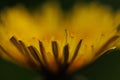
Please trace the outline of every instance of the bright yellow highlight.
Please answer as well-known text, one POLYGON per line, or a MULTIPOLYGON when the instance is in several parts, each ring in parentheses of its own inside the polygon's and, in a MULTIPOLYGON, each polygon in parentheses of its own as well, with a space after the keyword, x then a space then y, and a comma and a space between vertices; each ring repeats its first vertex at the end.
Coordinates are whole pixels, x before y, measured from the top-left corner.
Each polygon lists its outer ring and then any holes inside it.
MULTIPOLYGON (((72 11, 65 17, 58 5, 48 4, 47 4, 43 6, 42 10, 34 13, 29 13, 25 8, 21 6, 8 9, 6 9, 2 14, 1 12, 2 20, 2 21, 0 25, 0 44, 8 53, 9 51, 9 55, 5 54, 5 53, 0 47, 0 55, 6 59, 10 60, 14 62, 25 66, 28 67, 36 69, 40 67, 41 65, 38 60, 30 54, 29 54, 31 59, 31 63, 34 63, 34 67, 29 64, 29 59, 27 58, 28 56, 23 55, 11 42, 10 40, 13 36, 19 40, 21 40, 26 46, 26 47, 30 46, 34 46, 39 53, 40 53, 39 48, 39 41, 41 41, 42 42, 45 49, 45 54, 44 54, 47 61, 48 65, 47 65, 51 70, 56 71, 57 67, 53 53, 51 46, 52 41, 56 41, 58 45, 58 52, 59 50, 58 58, 61 63, 63 63, 64 59, 63 49, 65 45, 69 44, 69 57, 67 61, 69 63, 70 63, 74 55, 75 49, 81 39, 81 44, 78 53, 76 57, 72 62, 68 69, 68 72, 71 72, 86 65, 91 63, 105 52, 108 50, 116 48, 118 46, 119 36, 119 32, 118 27, 120 22, 119 17, 120 19, 120 15, 118 13, 114 13, 113 15, 112 11, 109 8, 98 5, 93 4, 87 5, 76 5, 72 11), (13 58, 9 57, 12 56, 13 58)), ((39 58, 41 58, 41 54, 38 54, 39 58)), ((43 62, 43 59, 40 60, 43 62)))

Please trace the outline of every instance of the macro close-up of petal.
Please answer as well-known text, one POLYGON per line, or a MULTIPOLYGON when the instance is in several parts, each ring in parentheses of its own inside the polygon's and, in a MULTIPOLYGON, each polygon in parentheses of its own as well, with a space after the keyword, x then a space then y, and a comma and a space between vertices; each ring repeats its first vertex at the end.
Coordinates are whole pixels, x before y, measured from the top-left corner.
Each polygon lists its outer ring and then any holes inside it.
POLYGON ((81 69, 86 66, 90 65, 92 63, 108 51, 113 50, 120 47, 120 13, 119 11, 115 12, 113 12, 111 8, 108 6, 101 5, 96 3, 86 4, 78 4, 76 3, 75 5, 69 12, 65 13, 61 9, 59 4, 51 3, 46 3, 39 9, 38 10, 31 13, 25 7, 21 5, 13 6, 15 7, 5 8, 0 14, 0 55, 2 58, 19 65, 24 67, 38 72, 45 76, 45 80, 61 80, 61 79, 65 80, 69 79, 69 75, 70 75, 79 69, 81 69))

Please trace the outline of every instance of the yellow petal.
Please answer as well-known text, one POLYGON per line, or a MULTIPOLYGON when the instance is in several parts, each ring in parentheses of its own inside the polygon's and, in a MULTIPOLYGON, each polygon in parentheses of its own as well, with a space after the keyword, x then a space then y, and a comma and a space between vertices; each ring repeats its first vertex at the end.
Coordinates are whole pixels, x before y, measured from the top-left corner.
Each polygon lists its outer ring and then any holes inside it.
POLYGON ((0 49, 0 53, 3 57, 8 59, 12 57, 8 56, 11 55, 19 64, 28 66, 36 69, 40 67, 41 63, 52 71, 57 71, 58 67, 57 63, 56 62, 54 54, 53 47, 57 47, 52 45, 52 42, 56 42, 58 51, 58 60, 62 66, 64 64, 65 56, 66 54, 67 56, 69 52, 69 56, 67 62, 70 65, 67 72, 71 72, 88 64, 89 64, 95 60, 99 57, 106 51, 110 49, 112 49, 119 46, 119 32, 118 27, 120 22, 119 19, 120 16, 119 13, 113 13, 110 9, 110 8, 96 4, 92 4, 86 5, 85 4, 81 5, 76 4, 71 12, 65 17, 61 10, 59 6, 54 4, 45 4, 42 8, 42 10, 34 13, 29 13, 24 7, 20 6, 8 9, 7 9, 1 14, 3 23, 0 24, 0 43, 1 47, 0 49), (67 46, 68 44, 68 52, 64 53, 64 47, 67 46), (5 55, 6 51, 5 53, 6 50, 9 54, 9 55, 5 55), (28 57, 23 54, 27 53, 28 57), (40 48, 40 44, 41 46, 43 48, 40 48), (18 46, 23 46, 21 47, 18 46), (23 48, 21 49, 18 48, 23 48), (35 64, 33 65, 30 64, 35 64))

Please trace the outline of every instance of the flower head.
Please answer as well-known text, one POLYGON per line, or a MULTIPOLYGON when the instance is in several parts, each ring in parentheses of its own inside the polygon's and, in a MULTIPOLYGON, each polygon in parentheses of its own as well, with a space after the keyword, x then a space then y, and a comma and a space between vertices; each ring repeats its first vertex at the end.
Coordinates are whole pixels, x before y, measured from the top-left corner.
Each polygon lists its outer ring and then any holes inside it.
POLYGON ((38 71, 42 71, 45 75, 54 76, 59 76, 71 73, 78 69, 91 63, 107 51, 111 49, 113 49, 119 46, 118 44, 119 38, 119 14, 115 13, 112 13, 112 12, 109 8, 98 5, 93 4, 87 5, 76 5, 70 13, 66 13, 69 15, 64 15, 60 9, 59 6, 51 4, 47 4, 42 7, 42 10, 34 13, 29 13, 25 8, 21 7, 22 6, 7 9, 2 13, 1 14, 1 19, 2 21, 0 25, 0 55, 4 58, 11 61, 26 67, 34 69, 38 71))

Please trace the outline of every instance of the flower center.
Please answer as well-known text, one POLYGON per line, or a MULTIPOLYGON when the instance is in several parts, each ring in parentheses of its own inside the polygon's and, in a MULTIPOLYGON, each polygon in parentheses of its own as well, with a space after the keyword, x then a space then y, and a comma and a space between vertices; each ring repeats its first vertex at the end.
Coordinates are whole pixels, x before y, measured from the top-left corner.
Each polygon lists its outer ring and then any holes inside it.
MULTIPOLYGON (((33 69, 37 68, 37 71, 43 72, 44 74, 48 76, 48 74, 52 76, 54 75, 55 76, 63 76, 67 74, 67 72, 66 74, 68 68, 72 63, 76 57, 80 48, 82 41, 83 40, 78 41, 80 42, 78 43, 73 56, 71 60, 72 61, 68 63, 68 59, 70 54, 69 51, 69 46, 67 43, 63 48, 63 60, 64 60, 61 64, 61 61, 59 59, 58 43, 56 41, 52 41, 51 43, 52 47, 52 54, 54 55, 54 59, 57 65, 58 69, 56 73, 53 72, 49 69, 47 60, 45 56, 46 52, 45 54, 45 47, 44 47, 42 42, 40 40, 39 43, 39 52, 36 47, 32 46, 28 46, 28 47, 25 45, 23 41, 19 40, 17 40, 13 35, 10 39, 10 41, 17 49, 21 54, 22 52, 23 57, 24 55, 28 61, 29 66, 33 68, 33 69), (36 65, 34 62, 33 58, 40 63, 40 66, 36 65), (41 57, 38 56, 41 55, 41 57)), ((1 50, 10 57, 15 60, 13 56, 6 50, 0 45, 0 50, 1 50)))
MULTIPOLYGON (((72 64, 78 54, 79 51, 83 40, 79 40, 79 41, 76 47, 71 60, 69 63, 68 60, 70 54, 69 49, 69 44, 65 44, 63 48, 63 62, 60 61, 59 56, 58 44, 57 41, 53 41, 51 42, 52 48, 52 53, 54 57, 54 59, 57 65, 57 70, 54 74, 54 71, 53 71, 49 68, 47 60, 45 56, 46 53, 45 48, 43 45, 43 44, 40 40, 39 43, 39 52, 38 49, 36 47, 32 46, 31 45, 27 47, 21 40, 17 40, 13 35, 10 39, 10 41, 24 57, 25 57, 28 62, 29 67, 34 68, 32 69, 37 69, 37 71, 43 75, 44 77, 45 75, 45 79, 48 80, 50 79, 55 80, 62 78, 63 80, 63 76, 65 80, 68 78, 69 78, 68 75, 67 70, 68 72, 68 67, 72 64), (39 62, 40 65, 36 65, 35 61, 36 63, 36 61, 39 62), (41 56, 41 57, 39 56, 40 54, 41 56)), ((109 44, 117 39, 120 36, 114 36, 112 37, 104 44, 103 45, 100 49, 100 50, 97 51, 95 55, 96 56, 100 53, 102 53, 109 44)), ((0 52, 2 51, 4 53, 14 60, 16 59, 6 50, 0 45, 0 52)))

